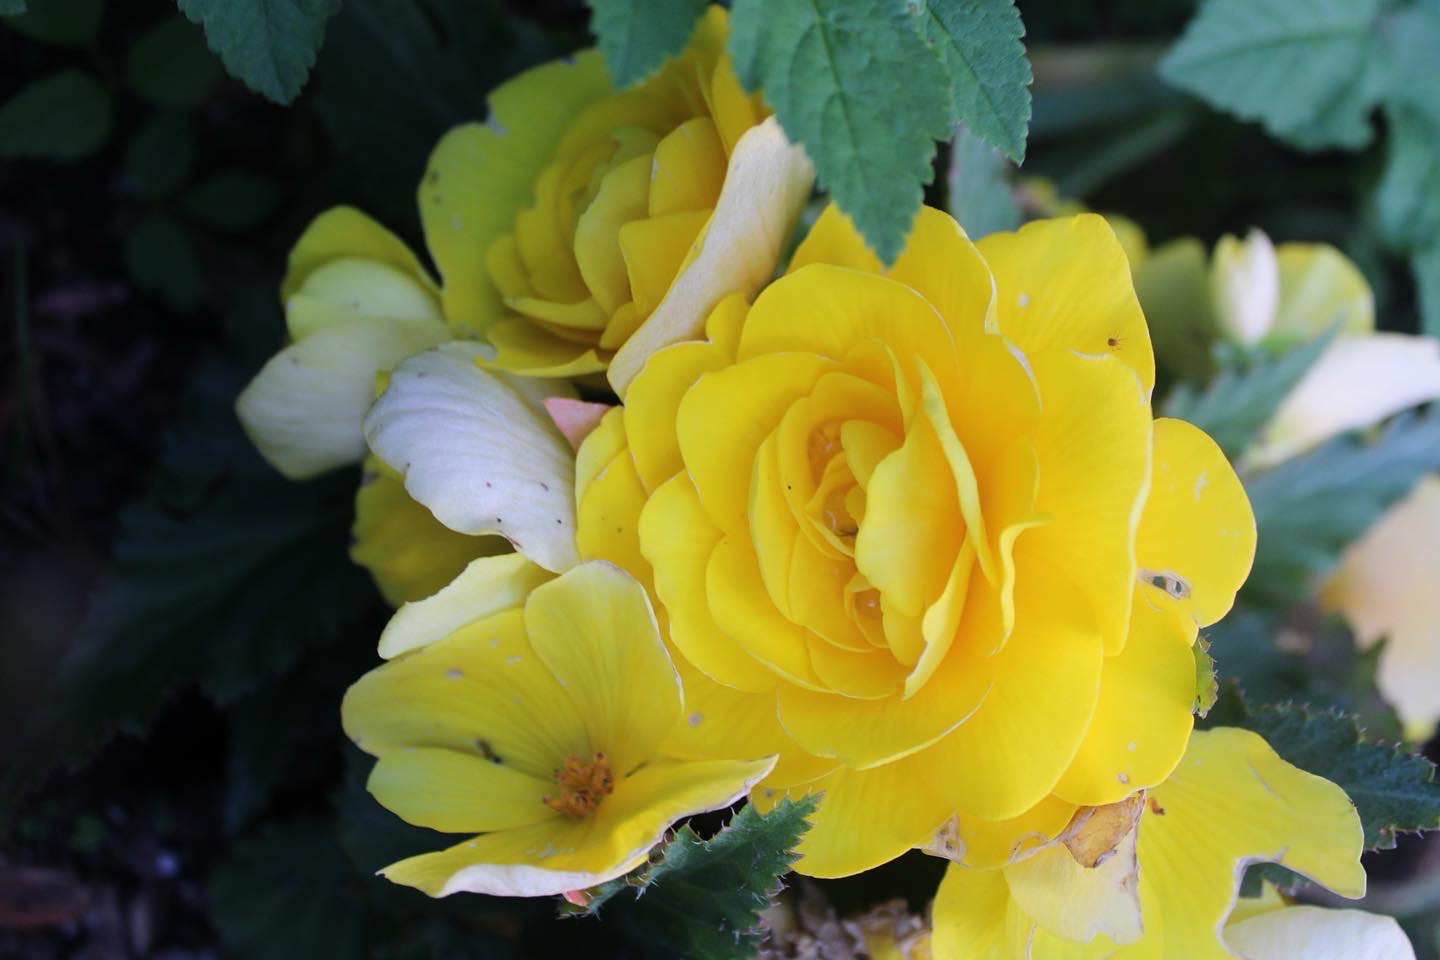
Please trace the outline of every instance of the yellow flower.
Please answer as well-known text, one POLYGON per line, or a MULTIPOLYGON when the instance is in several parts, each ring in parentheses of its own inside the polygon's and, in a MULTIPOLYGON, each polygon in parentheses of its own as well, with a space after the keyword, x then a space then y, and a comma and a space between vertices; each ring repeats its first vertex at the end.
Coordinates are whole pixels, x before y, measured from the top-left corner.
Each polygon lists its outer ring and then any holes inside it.
POLYGON ((1103 805, 1163 779, 1179 760, 1192 726, 1195 631, 1225 614, 1253 559, 1254 524, 1242 487, 1213 441, 1187 423, 1151 419, 1153 360, 1123 251, 1103 219, 1089 215, 1037 223, 972 245, 948 215, 925 209, 895 267, 884 270, 843 216, 831 207, 798 249, 788 275, 770 285, 749 308, 740 296, 723 301, 708 318, 708 340, 677 344, 652 356, 625 398, 580 448, 576 482, 580 555, 610 559, 655 585, 675 648, 694 668, 693 685, 713 706, 685 735, 696 755, 724 755, 730 725, 744 732, 729 741, 780 753, 778 770, 752 797, 764 807, 787 793, 824 792, 797 869, 819 877, 857 873, 930 841, 953 814, 999 821, 1020 815, 1053 795, 1056 805, 1103 805))
POLYGON ((1042 832, 1007 865, 983 870, 954 865, 948 869, 934 905, 934 954, 937 960, 1060 960, 1223 960, 1239 956, 1254 960, 1318 960, 1342 955, 1298 949, 1294 918, 1272 902, 1233 915, 1244 867, 1254 861, 1278 862, 1349 898, 1363 896, 1366 877, 1360 862, 1363 841, 1360 820, 1346 794, 1336 785, 1286 763, 1256 734, 1241 729, 1221 728, 1194 734, 1180 766, 1162 783, 1110 808, 1077 811, 1063 832, 1042 832), (1290 950, 1276 952, 1262 946, 1275 938, 1278 929, 1288 937, 1290 950))
POLYGON ((599 54, 593 50, 533 69, 501 86, 491 95, 489 121, 459 127, 440 141, 419 192, 427 243, 444 278, 443 305, 450 322, 493 343, 495 366, 532 375, 569 376, 611 368, 611 382, 621 391, 650 351, 698 332, 709 307, 730 291, 751 294, 773 275, 780 249, 811 188, 814 172, 800 148, 790 146, 757 97, 744 94, 724 49, 729 21, 718 5, 703 15, 687 48, 633 90, 611 91, 599 54))
POLYGON ((1344 614, 1363 648, 1385 639, 1375 679, 1386 700, 1394 705, 1411 739, 1427 739, 1440 717, 1440 596, 1434 587, 1440 582, 1440 479, 1433 476, 1422 479, 1408 497, 1393 506, 1363 537, 1347 549, 1335 574, 1321 590, 1320 599, 1326 607, 1344 614))
POLYGON ((352 685, 341 708, 345 730, 357 745, 378 758, 368 784, 378 801, 412 823, 444 832, 481 834, 442 851, 410 857, 382 870, 387 878, 440 897, 462 890, 508 896, 540 896, 580 889, 613 879, 640 865, 671 823, 690 814, 728 806, 769 770, 774 760, 676 760, 659 751, 660 742, 682 716, 681 690, 644 591, 633 579, 607 563, 583 563, 555 579, 517 555, 477 559, 451 586, 425 601, 402 608, 382 639, 382 654, 400 655, 352 685))

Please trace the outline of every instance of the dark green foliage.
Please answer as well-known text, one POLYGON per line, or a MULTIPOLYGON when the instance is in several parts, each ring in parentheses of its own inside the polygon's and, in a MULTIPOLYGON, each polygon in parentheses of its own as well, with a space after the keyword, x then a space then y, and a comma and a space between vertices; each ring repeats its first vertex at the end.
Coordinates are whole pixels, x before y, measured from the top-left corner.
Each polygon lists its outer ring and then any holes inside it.
POLYGON ((44 159, 62 161, 78 160, 96 152, 108 136, 112 120, 112 101, 110 93, 89 73, 76 69, 67 69, 30 83, 0 105, 0 157, 44 159))
POLYGON ((761 88, 789 137, 803 145, 815 165, 821 186, 829 191, 884 261, 892 261, 901 249, 922 199, 922 186, 931 180, 935 141, 948 138, 953 113, 945 66, 917 31, 905 3, 895 0, 737 0, 733 8, 730 48, 742 83, 749 89, 761 88))
POLYGON ((706 960, 742 960, 751 956, 760 942, 759 915, 781 887, 781 878, 795 861, 794 848, 808 826, 819 797, 809 796, 797 801, 785 799, 766 816, 747 804, 715 838, 703 841, 687 826, 680 828, 673 839, 652 855, 652 863, 636 874, 599 887, 584 911, 632 926, 659 940, 674 955, 706 960))
POLYGON ((191 107, 203 102, 223 75, 220 63, 207 47, 203 33, 193 24, 177 16, 163 20, 131 46, 127 55, 126 71, 129 85, 141 96, 155 103, 168 106, 191 107))
POLYGON ((340 9, 341 0, 177 0, 180 9, 190 20, 203 26, 209 46, 220 56, 227 70, 256 92, 277 103, 286 104, 292 102, 303 87, 324 39, 326 22, 340 9))
POLYGON ((244 960, 345 960, 363 956, 364 911, 357 881, 337 842, 333 826, 327 819, 314 818, 271 824, 237 842, 228 860, 216 871, 209 888, 214 918, 228 957, 244 960))
POLYGON ((195 307, 202 295, 201 280, 190 240, 182 226, 167 214, 153 213, 136 224, 125 238, 124 252, 126 265, 132 279, 139 289, 157 293, 177 310, 186 311, 195 307))
POLYGON ((705 10, 708 0, 589 0, 592 11, 591 28, 615 86, 622 88, 632 85, 654 72, 666 58, 680 52, 686 44, 697 19, 705 10))

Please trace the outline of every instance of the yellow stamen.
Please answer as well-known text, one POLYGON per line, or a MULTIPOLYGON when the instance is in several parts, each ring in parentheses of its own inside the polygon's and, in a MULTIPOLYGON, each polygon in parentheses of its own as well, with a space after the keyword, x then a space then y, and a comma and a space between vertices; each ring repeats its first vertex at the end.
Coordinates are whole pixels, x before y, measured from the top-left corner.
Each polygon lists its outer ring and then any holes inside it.
POLYGON ((554 779, 562 788, 561 794, 554 796, 548 795, 543 798, 544 804, 556 811, 580 820, 594 813, 603 798, 614 791, 613 779, 607 757, 604 752, 597 752, 592 760, 587 762, 572 754, 565 759, 563 767, 554 771, 554 779))

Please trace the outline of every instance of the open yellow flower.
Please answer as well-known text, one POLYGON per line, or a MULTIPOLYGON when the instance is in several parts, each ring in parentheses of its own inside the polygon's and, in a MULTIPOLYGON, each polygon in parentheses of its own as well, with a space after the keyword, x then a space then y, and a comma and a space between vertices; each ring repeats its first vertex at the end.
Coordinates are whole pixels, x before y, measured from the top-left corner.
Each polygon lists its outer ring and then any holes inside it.
POLYGON ((621 391, 649 351, 698 332, 710 307, 730 291, 752 294, 773 275, 779 252, 813 184, 813 171, 802 150, 789 144, 756 96, 744 94, 724 49, 729 20, 718 5, 702 16, 687 48, 634 89, 611 91, 599 54, 593 50, 530 70, 501 86, 491 96, 488 122, 458 127, 440 141, 419 193, 425 236, 444 280, 443 305, 452 323, 492 342, 495 366, 533 375, 566 376, 601 371, 614 362, 610 380, 621 391))
POLYGON ((1242 487, 1214 442, 1188 423, 1151 419, 1153 360, 1123 251, 1103 219, 1089 215, 1037 223, 972 245, 950 217, 926 208, 894 267, 883 269, 842 214, 830 208, 798 249, 788 275, 772 283, 749 308, 739 296, 722 302, 708 319, 708 340, 680 343, 652 355, 625 399, 579 450, 579 549, 650 577, 667 616, 672 644, 722 694, 695 736, 721 711, 770 717, 779 770, 753 797, 764 806, 787 793, 824 792, 797 870, 822 877, 858 873, 926 843, 954 813, 1002 822, 1055 795, 1057 804, 1103 805, 1163 779, 1179 760, 1192 726, 1195 631, 1226 613, 1253 559, 1254 524, 1242 487))
MULTIPOLYGON (((1256 734, 1241 729, 1219 728, 1194 734, 1181 765, 1164 782, 1113 807, 1077 812, 1063 832, 1050 831, 1006 866, 983 870, 951 865, 934 904, 934 956, 939 960, 1228 960, 1316 960, 1343 955, 1301 947, 1305 938, 1278 902, 1248 906, 1240 916, 1234 913, 1244 867, 1256 861, 1278 862, 1350 899, 1364 895, 1365 875, 1360 860, 1363 842, 1360 820, 1346 794, 1336 785, 1286 763, 1256 734)), ((1321 911, 1335 935, 1354 928, 1354 911, 1321 911)), ((1386 919, 1359 924, 1372 934, 1386 919)), ((1376 954, 1398 960, 1401 953, 1376 954)))
POLYGON ((425 601, 403 608, 382 639, 382 652, 399 656, 352 685, 341 708, 346 732, 358 745, 378 758, 368 787, 380 802, 410 822, 444 832, 481 834, 445 850, 408 858, 381 871, 389 879, 439 897, 464 890, 512 897, 550 895, 600 884, 639 866, 673 821, 690 814, 728 806, 771 768, 774 759, 686 761, 664 756, 659 745, 682 715, 681 689, 642 586, 608 563, 582 563, 556 579, 516 554, 476 560, 451 586, 425 601))

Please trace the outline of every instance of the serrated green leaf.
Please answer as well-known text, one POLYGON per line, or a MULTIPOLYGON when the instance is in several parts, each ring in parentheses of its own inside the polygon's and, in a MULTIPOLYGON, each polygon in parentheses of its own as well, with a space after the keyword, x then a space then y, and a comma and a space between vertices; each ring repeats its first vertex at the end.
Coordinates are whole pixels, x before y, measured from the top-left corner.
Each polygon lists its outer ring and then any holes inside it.
POLYGON ((1390 128, 1386 166, 1375 195, 1381 229, 1389 243, 1404 249, 1420 248, 1440 241, 1440 150, 1440 127, 1419 107, 1407 102, 1397 101, 1387 105, 1386 113, 1390 128))
POLYGON ((1024 160, 1031 105, 1029 86, 1033 78, 1023 45, 1024 27, 1013 0, 926 0, 920 13, 921 31, 926 40, 939 50, 949 77, 952 96, 952 120, 962 124, 1017 164, 1024 160))
POLYGON ((1300 343, 1274 357, 1261 353, 1256 354, 1248 367, 1242 369, 1226 368, 1202 390, 1188 384, 1180 384, 1167 399, 1164 410, 1166 416, 1187 420, 1206 431, 1232 460, 1238 459, 1273 415, 1283 400, 1300 381, 1329 344, 1333 334, 1300 343))
POLYGON ((601 912, 608 920, 631 924, 653 942, 660 941, 672 955, 703 960, 741 960, 752 956, 761 939, 760 915, 780 888, 780 880, 797 858, 793 851, 808 825, 819 797, 808 796, 797 801, 785 799, 766 816, 748 804, 711 840, 703 841, 686 825, 638 877, 625 878, 603 886, 589 904, 589 912, 601 912), (617 895, 626 890, 634 890, 635 898, 617 895))
POLYGON ((346 552, 356 476, 342 472, 305 485, 284 481, 254 451, 234 418, 233 400, 244 380, 232 368, 212 360, 201 364, 179 407, 185 414, 166 441, 161 468, 146 497, 123 510, 109 582, 103 587, 84 634, 68 654, 0 774, 0 806, 56 763, 80 759, 118 731, 141 732, 173 686, 194 681, 218 700, 230 701, 294 662, 301 651, 334 640, 349 619, 369 611, 377 601, 365 572, 349 563, 346 552))
POLYGON ((961 124, 952 141, 947 183, 948 209, 973 241, 992 233, 1017 229, 1022 220, 1020 208, 1012 192, 1008 177, 1011 167, 1000 153, 961 124))
POLYGON ((32 6, 22 2, 21 7, 25 12, 6 20, 6 25, 37 40, 57 45, 84 46, 91 44, 97 37, 104 10, 104 0, 41 0, 32 6))
POLYGON ((181 198, 182 206, 186 214, 206 224, 230 230, 243 230, 263 222, 272 213, 277 201, 277 192, 272 181, 242 170, 220 172, 187 189, 181 198))
POLYGON ((281 105, 291 103, 302 89, 324 39, 326 23, 340 8, 342 0, 177 0, 181 11, 192 21, 203 26, 210 49, 219 54, 227 70, 254 91, 281 105))
POLYGON ((592 9, 591 28, 596 37, 613 83, 618 88, 628 87, 650 75, 669 57, 680 52, 685 46, 699 17, 706 8, 707 0, 589 0, 592 9))
POLYGON ((1440 337, 1440 237, 1437 237, 1431 244, 1413 254, 1410 261, 1412 272, 1415 278, 1420 311, 1422 332, 1433 337, 1440 337))
POLYGON ((211 913, 227 955, 238 960, 344 960, 364 956, 364 910, 358 882, 341 851, 332 824, 317 818, 272 825, 237 843, 226 861, 216 870, 210 885, 211 913))
POLYGON ((196 26, 182 17, 176 16, 163 20, 132 45, 127 54, 126 74, 130 86, 141 96, 157 104, 168 106, 194 106, 204 101, 223 74, 221 64, 207 47, 204 36, 196 26))
POLYGON ((1243 725, 1265 737, 1278 754, 1290 763, 1342 786, 1355 804, 1363 824, 1366 849, 1392 849, 1396 833, 1440 828, 1440 785, 1435 782, 1435 765, 1422 756, 1406 753, 1395 747, 1364 741, 1354 717, 1335 711, 1317 711, 1298 705, 1254 707, 1243 725))
POLYGON ((139 222, 125 237, 124 252, 127 269, 138 289, 159 294, 175 309, 183 312, 195 308, 203 293, 199 272, 190 241, 182 226, 166 214, 154 213, 139 222))
POLYGON ((886 262, 892 262, 902 248, 922 199, 923 185, 931 181, 935 141, 949 137, 951 105, 946 73, 938 53, 921 39, 904 0, 736 0, 732 9, 730 47, 740 77, 747 90, 761 89, 790 139, 803 145, 816 167, 818 178, 863 234, 868 245, 886 262))
POLYGON ((1358 150, 1374 137, 1367 117, 1380 92, 1366 77, 1376 45, 1375 21, 1384 0, 1207 0, 1160 65, 1161 75, 1168 81, 1241 118, 1260 122, 1274 135, 1304 148, 1337 146, 1358 150))
POLYGON ((1283 605, 1305 599, 1315 585, 1314 581, 1333 567, 1344 547, 1361 535, 1389 506, 1407 494, 1422 475, 1440 468, 1440 416, 1401 416, 1372 443, 1354 436, 1338 437, 1309 454, 1286 461, 1245 481, 1260 535, 1254 566, 1244 589, 1244 596, 1260 604, 1283 605))
POLYGON ((152 116, 127 145, 124 171, 126 179, 138 195, 146 197, 162 197, 177 189, 190 174, 194 155, 194 140, 188 120, 181 113, 162 111, 152 116))
POLYGON ((100 148, 108 136, 112 119, 111 96, 89 73, 74 69, 67 69, 31 83, 0 105, 0 157, 70 161, 84 158, 100 148))

